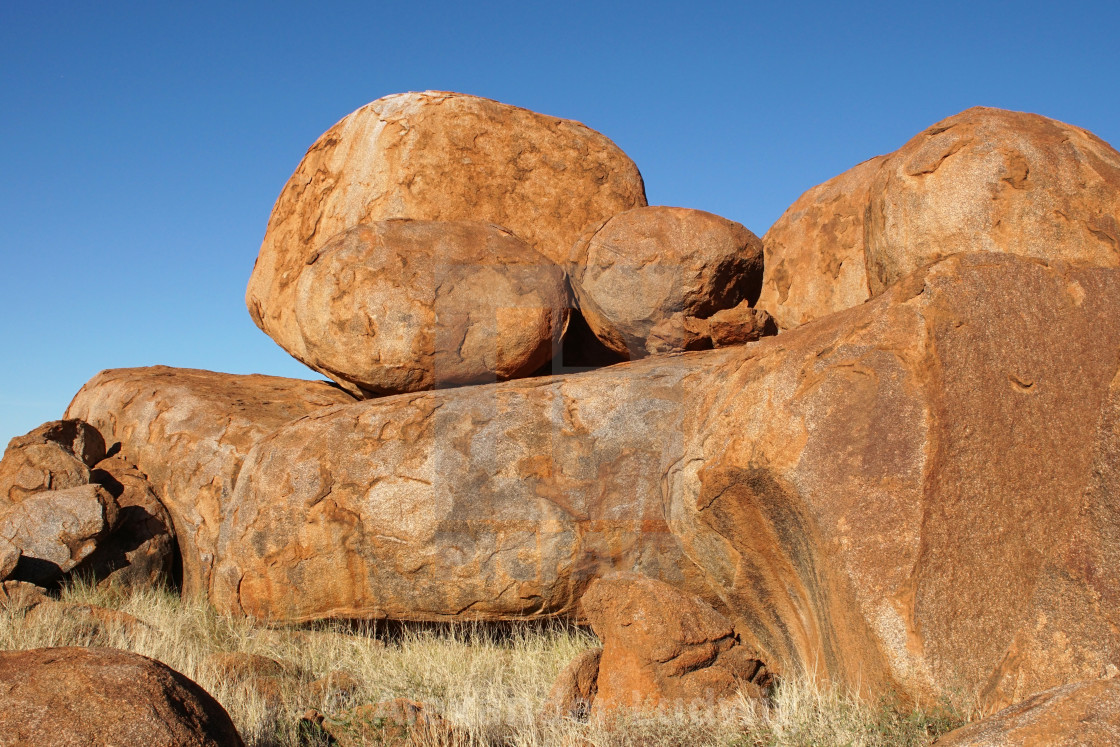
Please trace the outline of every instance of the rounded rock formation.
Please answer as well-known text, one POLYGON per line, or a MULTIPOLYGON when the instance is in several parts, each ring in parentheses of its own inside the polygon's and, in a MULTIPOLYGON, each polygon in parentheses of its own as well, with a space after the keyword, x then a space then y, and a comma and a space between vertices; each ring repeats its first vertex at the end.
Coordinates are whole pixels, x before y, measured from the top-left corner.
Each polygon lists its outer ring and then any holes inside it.
POLYGON ((566 328, 571 304, 563 271, 504 228, 484 223, 396 220, 359 226, 341 233, 308 258, 293 295, 295 317, 307 363, 358 396, 389 394, 509 379, 529 375, 550 360, 566 328))
MULTIPOLYGON (((585 231, 573 247, 568 259, 569 277, 581 311, 592 331, 608 348, 626 357, 639 358, 650 352, 647 345, 655 326, 675 316, 702 320, 721 310, 732 308, 755 295, 762 276, 762 241, 740 224, 704 211, 673 207, 653 206, 629 210, 585 231)), ((657 352, 666 352, 668 336, 660 335, 657 352)))
POLYGON ((308 259, 334 235, 360 224, 395 218, 448 221, 473 220, 504 225, 554 262, 562 262, 583 228, 646 202, 641 176, 633 162, 609 139, 582 124, 468 95, 432 91, 394 95, 379 99, 345 117, 314 143, 276 201, 246 295, 246 303, 256 324, 299 360, 307 360, 294 316, 295 284, 308 259))
POLYGON ((929 262, 955 253, 978 251, 1003 252, 1076 264, 1120 267, 1120 153, 1088 131, 1034 114, 975 107, 933 125, 892 154, 879 170, 870 189, 866 246, 869 285, 872 296, 929 262))
POLYGON ((4 706, 0 711, 0 733, 7 744, 96 745, 178 745, 184 747, 239 747, 243 743, 224 708, 193 681, 155 660, 120 650, 92 648, 50 648, 0 652, 0 689, 4 694, 4 706))

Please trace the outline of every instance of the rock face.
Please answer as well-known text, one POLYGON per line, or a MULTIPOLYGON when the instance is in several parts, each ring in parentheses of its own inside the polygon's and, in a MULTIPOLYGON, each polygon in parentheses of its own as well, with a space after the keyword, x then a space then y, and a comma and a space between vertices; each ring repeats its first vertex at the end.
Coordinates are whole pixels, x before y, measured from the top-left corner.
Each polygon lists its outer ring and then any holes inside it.
POLYGON ((72 420, 47 422, 27 434, 11 440, 0 463, 0 507, 12 503, 17 503, 29 496, 42 491, 63 489, 83 485, 89 482, 89 468, 105 456, 105 445, 101 434, 84 422, 72 420))
POLYGON ((211 598, 220 609, 280 620, 386 616, 407 619, 513 619, 576 614, 576 603, 591 580, 614 570, 632 570, 701 596, 732 621, 741 641, 775 672, 808 671, 874 695, 893 689, 926 703, 956 692, 979 693, 987 707, 1001 707, 1038 690, 1097 676, 1119 660, 1120 522, 1114 497, 1120 489, 1120 387, 1115 352, 1120 346, 1120 270, 1067 267, 1004 254, 980 253, 949 258, 899 283, 876 300, 781 335, 739 347, 645 360, 581 374, 387 398, 324 411, 289 425, 257 443, 245 462, 222 526, 211 598))
MULTIPOLYGON (((585 319, 596 336, 612 351, 632 359, 645 356, 651 332, 660 323, 675 315, 702 320, 721 310, 732 308, 747 300, 753 301, 762 278, 762 241, 741 225, 704 211, 659 206, 635 208, 621 213, 585 231, 569 252, 568 270, 574 294, 585 319)), ((663 350, 666 336, 661 336, 663 350)))
POLYGON ((592 707, 593 715, 603 715, 618 709, 653 708, 678 708, 697 705, 710 706, 741 692, 762 694, 758 683, 768 683, 770 675, 754 653, 741 645, 731 623, 699 598, 652 579, 634 574, 616 574, 592 582, 581 603, 594 631, 604 645, 598 665, 597 690, 592 707))
POLYGON ((96 744, 123 744, 178 745, 185 747, 232 747, 243 743, 224 709, 194 682, 156 661, 138 655, 112 649, 60 648, 0 652, 0 688, 4 693, 4 708, 0 710, 0 733, 13 744, 91 745, 96 744))
POLYGON ((398 218, 446 221, 473 220, 503 225, 554 262, 561 263, 584 227, 646 203, 639 169, 609 139, 577 122, 551 117, 478 97, 442 92, 400 94, 379 99, 344 118, 314 143, 277 199, 247 292, 246 303, 257 325, 302 361, 307 359, 293 314, 295 286, 307 260, 337 233, 363 223, 398 218))
POLYGON ((1081 682, 1044 691, 982 720, 951 732, 936 741, 937 747, 1002 747, 1006 745, 1045 745, 1049 747, 1108 747, 1120 743, 1120 681, 1110 679, 1081 682))
POLYGON ((666 529, 659 483, 681 449, 680 399, 705 367, 696 361, 651 359, 601 370, 600 374, 532 379, 383 398, 334 409, 296 421, 260 441, 245 460, 223 519, 210 598, 219 610, 279 621, 350 618, 519 620, 575 614, 577 602, 591 579, 609 570, 638 570, 678 585, 704 590, 697 574, 666 529))
POLYGON ((1120 153, 1084 129, 1032 114, 976 107, 932 125, 894 153, 878 172, 871 188, 866 239, 870 289, 873 295, 932 260, 957 252, 980 251, 1006 252, 1050 260, 1113 267, 1120 265, 1120 153))
POLYGON ((184 595, 204 594, 209 584, 209 573, 222 511, 244 458, 256 441, 290 421, 334 404, 353 402, 353 398, 329 384, 255 375, 242 376, 187 369, 155 367, 104 371, 89 381, 76 395, 66 414, 93 424, 110 444, 120 443, 120 457, 145 474, 155 494, 170 514, 182 555, 184 595))
POLYGON ((118 509, 113 497, 97 485, 82 485, 77 487, 34 494, 8 510, 0 521, 0 537, 19 549, 22 555, 10 578, 44 586, 55 583, 93 553, 116 524, 118 509))
POLYGON ((864 162, 836 177, 807 191, 775 222, 762 238, 765 255, 765 276, 757 306, 771 313, 780 329, 791 329, 821 316, 864 303, 870 296, 865 258, 865 215, 875 175, 887 157, 881 156, 864 162))
POLYGON ((394 220, 359 226, 337 235, 307 260, 291 300, 302 343, 292 354, 307 351, 307 363, 357 395, 400 393, 528 376, 549 361, 566 328, 571 304, 563 271, 505 229, 485 223, 394 220))
POLYGON ((1055 265, 1005 254, 957 255, 905 280, 874 301, 743 349, 755 353, 706 389, 698 388, 688 447, 665 478, 672 528, 732 611, 741 638, 781 672, 809 670, 873 694, 893 689, 927 702, 956 693, 977 693, 986 707, 1001 707, 1042 689, 1100 675, 1120 659, 1117 493, 1119 489, 1120 378, 1115 352, 1120 344, 1120 271, 1055 265))

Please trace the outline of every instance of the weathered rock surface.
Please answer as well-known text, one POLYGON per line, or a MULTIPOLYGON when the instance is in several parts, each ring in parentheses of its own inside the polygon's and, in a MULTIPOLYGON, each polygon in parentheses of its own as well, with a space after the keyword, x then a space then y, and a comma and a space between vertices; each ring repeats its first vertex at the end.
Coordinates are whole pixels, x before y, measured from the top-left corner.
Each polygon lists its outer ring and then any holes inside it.
POLYGON ((1120 341, 1120 271, 1070 268, 1004 254, 957 255, 905 280, 874 301, 742 349, 754 353, 707 388, 696 388, 689 446, 665 479, 673 530, 722 596, 743 639, 782 672, 808 670, 876 694, 892 688, 928 702, 957 693, 977 693, 986 707, 1002 707, 1036 691, 1100 675, 1119 660, 1120 522, 1115 495, 1120 488, 1120 380, 1116 354, 1120 341))
POLYGON ((118 507, 117 521, 112 533, 85 563, 102 586, 113 585, 124 588, 146 588, 175 580, 177 549, 171 517, 156 496, 145 475, 118 455, 99 461, 91 472, 91 481, 102 486, 114 499, 118 507))
POLYGON ((928 703, 943 695, 978 692, 986 707, 1001 707, 1040 690, 1101 675, 1120 660, 1120 517, 1116 509, 1120 481, 1119 270, 1053 265, 1005 253, 957 255, 909 278, 871 302, 746 346, 644 360, 584 374, 394 397, 332 409, 291 424, 259 442, 246 461, 223 524, 211 597, 220 609, 280 620, 383 616, 407 619, 508 619, 575 614, 575 603, 592 579, 613 570, 633 570, 702 596, 731 620, 744 643, 774 672, 808 671, 874 695, 893 690, 928 703))
POLYGON ((744 301, 734 308, 722 310, 705 319, 686 316, 679 312, 661 321, 652 328, 645 344, 646 352, 661 353, 701 350, 745 344, 777 333, 778 329, 768 312, 750 307, 748 302, 744 301))
POLYGON ((1048 747, 1109 747, 1120 743, 1120 681, 1108 679, 1076 683, 1044 691, 988 717, 944 735, 934 743, 939 747, 1003 747, 1007 745, 1044 745, 1048 747))
POLYGON ((86 423, 76 420, 64 420, 45 423, 25 435, 11 440, 0 463, 0 507, 10 503, 17 503, 38 492, 76 487, 88 483, 90 467, 105 456, 105 445, 100 433, 86 423))
POLYGON ((870 290, 874 295, 930 261, 956 252, 979 251, 1007 252, 1050 260, 1111 267, 1120 266, 1120 153, 1088 131, 1037 115, 976 106, 935 124, 900 148, 881 166, 871 187, 866 235, 870 290))
POLYGON ((555 263, 563 262, 582 229, 620 212, 646 203, 642 179, 634 163, 606 137, 575 121, 559 119, 478 97, 442 92, 396 94, 377 100, 345 117, 313 144, 277 200, 246 295, 247 307, 258 326, 299 359, 307 360, 293 315, 295 284, 308 259, 333 235, 363 223, 398 218, 445 221, 472 220, 505 226, 555 263))
POLYGON ((765 255, 764 279, 757 307, 770 312, 780 329, 791 329, 821 316, 858 305, 870 298, 865 257, 865 215, 871 194, 871 183, 887 156, 880 156, 864 162, 832 179, 805 192, 770 228, 762 238, 765 255))
POLYGON ((339 747, 361 747, 372 744, 384 745, 388 747, 409 747, 413 745, 438 745, 452 747, 469 744, 467 735, 455 727, 427 704, 402 697, 383 702, 359 706, 336 716, 319 717, 314 719, 339 747))
POLYGON ((23 610, 30 608, 50 599, 46 594, 44 589, 31 583, 19 581, 3 581, 0 585, 0 608, 23 610))
POLYGON ((97 485, 82 485, 77 487, 36 493, 10 508, 0 519, 0 537, 19 549, 22 556, 9 578, 45 586, 55 583, 93 553, 115 525, 118 509, 113 497, 97 485))
POLYGON ((67 417, 81 419, 94 425, 110 444, 120 443, 120 457, 140 470, 171 517, 182 556, 184 595, 205 594, 222 510, 246 454, 256 441, 288 422, 334 404, 353 402, 353 397, 326 383, 253 375, 244 376, 159 366, 155 367, 103 371, 84 385, 68 408, 67 417))
POLYGON ((94 745, 180 745, 184 747, 236 747, 243 743, 224 709, 195 683, 159 662, 138 655, 112 649, 58 648, 0 652, 0 688, 4 693, 4 706, 0 711, 0 733, 8 744, 94 745))
POLYGON ((546 699, 543 712, 546 717, 568 718, 583 721, 588 720, 592 706, 598 691, 598 678, 600 662, 603 652, 603 648, 594 648, 586 651, 577 656, 559 673, 546 699))
POLYGON ((243 464, 222 525, 210 599, 220 610, 280 621, 351 618, 519 620, 573 614, 587 584, 603 571, 636 570, 688 587, 699 571, 683 557, 666 527, 659 483, 681 449, 680 401, 704 367, 687 360, 649 361, 606 368, 600 374, 542 378, 381 398, 333 409, 294 422, 257 443, 243 464))
POLYGON ((360 397, 481 383, 527 376, 549 361, 566 328, 571 303, 563 270, 506 230, 486 223, 395 220, 362 225, 338 234, 310 257, 297 282, 292 301, 302 345, 291 353, 307 352, 307 363, 360 397))
POLYGON ((647 342, 654 327, 676 314, 702 320, 721 310, 732 308, 747 300, 753 301, 762 280, 763 243, 740 224, 704 211, 681 208, 655 206, 630 209, 586 229, 568 255, 568 274, 581 311, 595 335, 611 350, 633 359, 647 355, 647 342))
POLYGON ((601 716, 618 709, 680 708, 697 705, 710 706, 743 692, 758 695, 771 676, 755 653, 740 644, 732 623, 699 598, 653 579, 630 573, 618 573, 596 580, 590 586, 581 603, 593 629, 604 645, 598 665, 597 690, 592 706, 592 714, 601 716))

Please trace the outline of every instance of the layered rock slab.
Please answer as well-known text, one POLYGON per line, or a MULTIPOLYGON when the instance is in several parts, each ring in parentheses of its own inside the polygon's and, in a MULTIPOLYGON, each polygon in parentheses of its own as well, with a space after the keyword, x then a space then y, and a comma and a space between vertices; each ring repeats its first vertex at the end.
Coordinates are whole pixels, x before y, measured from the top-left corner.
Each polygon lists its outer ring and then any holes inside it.
POLYGON ((193 681, 159 662, 135 654, 112 649, 75 647, 0 652, 0 689, 4 694, 4 706, 0 711, 0 732, 9 744, 85 745, 118 744, 181 745, 185 747, 239 747, 243 743, 224 708, 193 681))
POLYGON ((1048 687, 1099 676, 1120 659, 1117 489, 1118 375, 1120 271, 1076 268, 994 253, 958 255, 907 278, 872 303, 832 315, 757 345, 753 359, 727 369, 719 383, 695 391, 695 419, 688 449, 666 478, 673 530, 736 615, 736 627, 766 662, 785 672, 802 670, 875 693, 895 689, 921 701, 974 692, 986 707, 1001 707, 1048 687))
POLYGON ((314 143, 282 191, 274 207, 246 295, 247 307, 258 326, 298 358, 306 360, 292 310, 291 296, 306 260, 334 235, 363 223, 398 218, 440 221, 478 220, 505 226, 555 263, 562 262, 582 230, 619 212, 646 204, 642 179, 634 163, 608 138, 581 124, 468 95, 433 91, 393 95, 379 99, 345 117, 314 143))
POLYGON ((602 223, 590 226, 573 246, 566 265, 581 312, 594 334, 612 351, 627 358, 640 358, 651 352, 667 352, 673 349, 668 335, 662 335, 657 350, 650 349, 649 340, 656 326, 673 318, 704 320, 718 312, 755 299, 762 280, 762 243, 755 235, 738 223, 704 211, 676 207, 650 206, 624 211, 602 223))
POLYGON ((612 367, 599 374, 531 379, 371 400, 313 415, 286 426, 257 444, 243 465, 221 529, 211 599, 219 610, 281 622, 330 618, 388 618, 408 620, 518 620, 578 614, 577 603, 591 579, 611 569, 638 570, 699 591, 697 569, 684 558, 666 527, 659 483, 682 447, 681 401, 705 366, 667 357, 612 367))
POLYGON ((330 384, 256 375, 237 375, 158 366, 149 368, 119 369, 101 372, 83 386, 69 406, 66 417, 79 418, 95 426, 110 445, 119 444, 119 455, 146 476, 158 500, 169 512, 182 555, 184 594, 206 594, 222 510, 232 490, 242 462, 255 442, 286 423, 329 406, 354 402, 352 397, 330 384))
POLYGON ((1120 680, 1106 679, 1076 683, 1044 691, 981 720, 946 734, 934 742, 939 747, 1002 747, 1006 745, 1045 745, 1049 747, 1108 747, 1120 743, 1120 680))
POLYGON ((358 226, 334 237, 308 259, 296 285, 294 312, 308 364, 360 397, 491 382, 530 375, 550 360, 566 328, 571 304, 564 271, 504 228, 479 222, 392 220, 358 226))

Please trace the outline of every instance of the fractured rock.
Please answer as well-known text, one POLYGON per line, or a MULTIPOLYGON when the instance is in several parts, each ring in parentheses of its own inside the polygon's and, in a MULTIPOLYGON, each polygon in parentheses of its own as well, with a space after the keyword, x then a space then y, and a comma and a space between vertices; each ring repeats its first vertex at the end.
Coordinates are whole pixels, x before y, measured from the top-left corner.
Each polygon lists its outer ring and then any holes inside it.
MULTIPOLYGON (((703 320, 720 310, 732 308, 747 300, 753 302, 762 279, 762 242, 740 224, 704 211, 670 207, 653 206, 630 209, 586 230, 572 248, 568 258, 568 273, 582 314, 595 335, 612 351, 629 358, 641 358, 649 352, 647 343, 655 326, 675 315, 703 320)), ((670 338, 661 337, 659 350, 664 350, 670 338)))
POLYGON ((36 493, 9 509, 0 520, 0 537, 19 549, 22 556, 10 577, 44 586, 54 584, 94 552, 115 524, 117 517, 117 506, 111 495, 97 485, 83 485, 78 487, 36 493))
POLYGON ((306 263, 332 236, 360 224, 397 218, 437 221, 482 221, 506 227, 554 263, 562 263, 582 230, 619 212, 646 204, 643 182, 635 164, 609 139, 582 124, 469 95, 434 91, 386 96, 348 115, 314 143, 277 199, 245 297, 255 324, 300 360, 309 360, 294 316, 296 283, 306 263))
POLYGON ((284 424, 331 405, 353 402, 353 397, 326 383, 255 375, 244 376, 158 366, 147 368, 103 370, 83 386, 69 406, 66 417, 78 417, 94 425, 110 443, 120 443, 120 457, 145 475, 155 494, 170 514, 182 557, 184 595, 206 594, 217 531, 222 512, 244 457, 255 442, 284 424))
POLYGON ((587 721, 598 690, 598 678, 600 662, 603 651, 601 647, 585 651, 574 658, 558 675, 546 699, 543 711, 545 716, 587 721))
POLYGON ((89 468, 105 456, 105 443, 100 433, 88 424, 78 420, 70 419, 45 423, 27 434, 11 439, 0 463, 0 506, 9 503, 17 503, 38 492, 75 487, 89 483, 89 468))
POLYGON ((337 235, 308 258, 291 299, 301 341, 300 350, 307 352, 306 362, 359 397, 488 382, 528 376, 550 360, 565 330, 571 304, 563 271, 507 230, 485 223, 394 220, 361 225, 337 235))
POLYGON ((739 642, 732 623, 698 597, 683 592, 657 580, 630 573, 618 573, 593 581, 581 603, 595 633, 604 644, 599 661, 592 715, 601 716, 618 709, 678 708, 693 705, 713 705, 742 692, 758 698, 772 677, 762 662, 739 642))
POLYGON ((4 693, 4 708, 0 709, 0 733, 13 744, 123 744, 180 745, 187 747, 239 747, 243 743, 224 708, 193 681, 157 661, 123 651, 99 648, 51 648, 22 651, 0 651, 0 688, 4 693))

